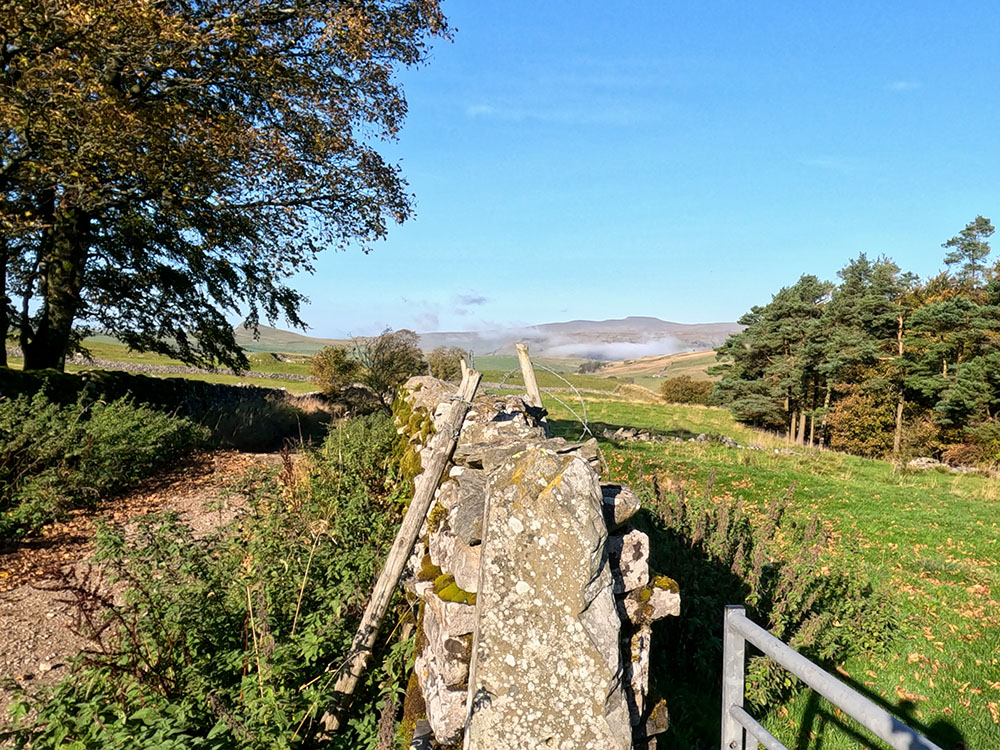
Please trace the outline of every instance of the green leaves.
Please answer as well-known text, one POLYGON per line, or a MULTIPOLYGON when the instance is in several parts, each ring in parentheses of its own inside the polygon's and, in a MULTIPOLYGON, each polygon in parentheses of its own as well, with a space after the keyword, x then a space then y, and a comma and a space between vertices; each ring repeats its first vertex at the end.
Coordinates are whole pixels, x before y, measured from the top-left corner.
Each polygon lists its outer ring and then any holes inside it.
MULTIPOLYGON (((398 67, 423 61, 429 38, 449 33, 437 0, 382 0, 348 4, 309 0, 288 4, 229 0, 195 3, 148 0, 67 0, 56 5, 23 0, 0 3, 0 22, 7 52, 0 62, 0 227, 11 246, 0 269, 13 294, 4 305, 21 336, 27 368, 60 367, 76 320, 113 331, 126 343, 195 363, 247 367, 226 318, 239 314, 251 325, 283 317, 296 326, 302 297, 284 283, 292 274, 310 269, 317 251, 358 245, 365 250, 386 235, 389 218, 401 223, 411 212, 411 198, 398 168, 386 162, 371 142, 396 136, 407 107, 394 75, 398 67)), ((0 339, 7 334, 5 318, 0 317, 0 339)))
MULTIPOLYGON (((347 653, 364 600, 391 543, 399 517, 392 452, 397 437, 392 420, 381 414, 340 424, 321 449, 297 463, 297 472, 279 477, 262 470, 245 476, 237 489, 247 502, 244 515, 214 536, 197 539, 175 514, 147 517, 133 530, 102 526, 96 544, 98 559, 122 592, 124 603, 104 612, 109 625, 71 675, 48 693, 23 704, 14 734, 15 747, 151 750, 155 748, 260 749, 317 746, 315 720, 332 699, 335 670, 347 653)), ((369 706, 398 691, 412 656, 413 640, 397 642, 390 626, 377 647, 376 663, 343 730, 333 739, 332 747, 357 748, 373 743, 375 726, 369 706)))

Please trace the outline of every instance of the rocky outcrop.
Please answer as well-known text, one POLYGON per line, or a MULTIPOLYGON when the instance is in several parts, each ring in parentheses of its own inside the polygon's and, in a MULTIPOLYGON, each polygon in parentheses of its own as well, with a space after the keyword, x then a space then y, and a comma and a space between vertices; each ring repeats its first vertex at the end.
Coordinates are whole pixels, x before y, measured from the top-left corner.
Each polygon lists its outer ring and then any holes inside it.
MULTIPOLYGON (((600 458, 596 441, 577 443, 545 438, 539 415, 520 398, 485 396, 473 401, 449 470, 439 487, 412 559, 408 592, 422 605, 415 672, 436 747, 456 746, 463 738, 472 749, 559 747, 629 748, 666 723, 665 708, 647 705, 651 621, 679 611, 679 594, 669 578, 651 576, 648 566, 649 540, 627 521, 639 508, 639 499, 627 487, 599 482, 600 458)), ((408 382, 399 423, 419 461, 426 437, 440 427, 453 387, 423 376, 408 382)))

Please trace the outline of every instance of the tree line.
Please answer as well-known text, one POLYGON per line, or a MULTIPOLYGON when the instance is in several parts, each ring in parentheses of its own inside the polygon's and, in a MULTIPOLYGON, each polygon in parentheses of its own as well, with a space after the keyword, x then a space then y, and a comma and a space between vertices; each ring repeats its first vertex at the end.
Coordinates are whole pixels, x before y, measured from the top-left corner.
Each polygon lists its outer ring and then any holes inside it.
POLYGON ((1000 457, 1000 263, 991 263, 989 238, 995 232, 990 220, 979 215, 956 236, 943 243, 945 270, 923 281, 884 256, 873 260, 862 253, 839 271, 837 284, 804 274, 794 285, 779 290, 765 306, 755 306, 738 321, 747 328, 731 337, 718 350, 722 363, 714 371, 722 376, 711 395, 714 403, 727 405, 739 421, 783 433, 798 444, 825 445, 870 457, 931 455, 956 463, 993 463, 1000 457))

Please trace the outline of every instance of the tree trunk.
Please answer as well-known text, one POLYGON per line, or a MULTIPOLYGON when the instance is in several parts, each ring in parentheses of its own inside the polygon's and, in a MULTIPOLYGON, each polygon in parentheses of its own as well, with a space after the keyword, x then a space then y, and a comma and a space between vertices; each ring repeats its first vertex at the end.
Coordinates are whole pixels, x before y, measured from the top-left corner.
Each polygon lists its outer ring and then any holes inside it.
POLYGON ((823 414, 821 421, 821 442, 824 446, 828 442, 827 429, 827 419, 831 398, 832 386, 828 381, 826 388, 826 392, 824 397, 823 414))
POLYGON ((788 442, 792 442, 795 429, 795 414, 791 409, 789 397, 786 395, 784 402, 784 407, 789 421, 786 435, 786 439, 788 442))
POLYGON ((803 410, 801 408, 798 412, 798 429, 796 437, 796 443, 799 445, 804 445, 806 424, 806 416, 803 410))
POLYGON ((902 371, 902 358, 904 350, 903 343, 904 320, 901 314, 898 318, 897 339, 897 351, 900 362, 900 372, 899 393, 896 410, 893 451, 894 458, 898 459, 900 454, 903 419, 903 414, 905 403, 905 395, 902 371))
POLYGON ((41 259, 39 266, 39 291, 41 298, 41 306, 33 332, 27 338, 24 353, 24 370, 53 369, 63 371, 72 332, 72 326, 80 307, 86 257, 88 248, 87 233, 90 219, 80 209, 68 208, 57 212, 40 249, 41 259))
POLYGON ((0 367, 7 367, 8 363, 6 348, 10 327, 9 309, 10 299, 7 294, 7 265, 9 261, 9 250, 5 240, 0 239, 0 367))

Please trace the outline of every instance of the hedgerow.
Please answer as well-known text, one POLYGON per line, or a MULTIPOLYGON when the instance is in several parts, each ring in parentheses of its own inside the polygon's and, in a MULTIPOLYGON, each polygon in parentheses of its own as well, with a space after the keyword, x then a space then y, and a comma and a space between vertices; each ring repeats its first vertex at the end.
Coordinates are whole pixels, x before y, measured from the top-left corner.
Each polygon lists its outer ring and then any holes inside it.
POLYGON ((208 437, 208 430, 189 421, 133 404, 130 400, 85 402, 82 396, 71 404, 58 404, 40 392, 32 396, 0 400, 0 539, 11 539, 31 533, 75 507, 92 506, 101 499, 125 489, 173 462, 180 456, 204 444, 208 437))

